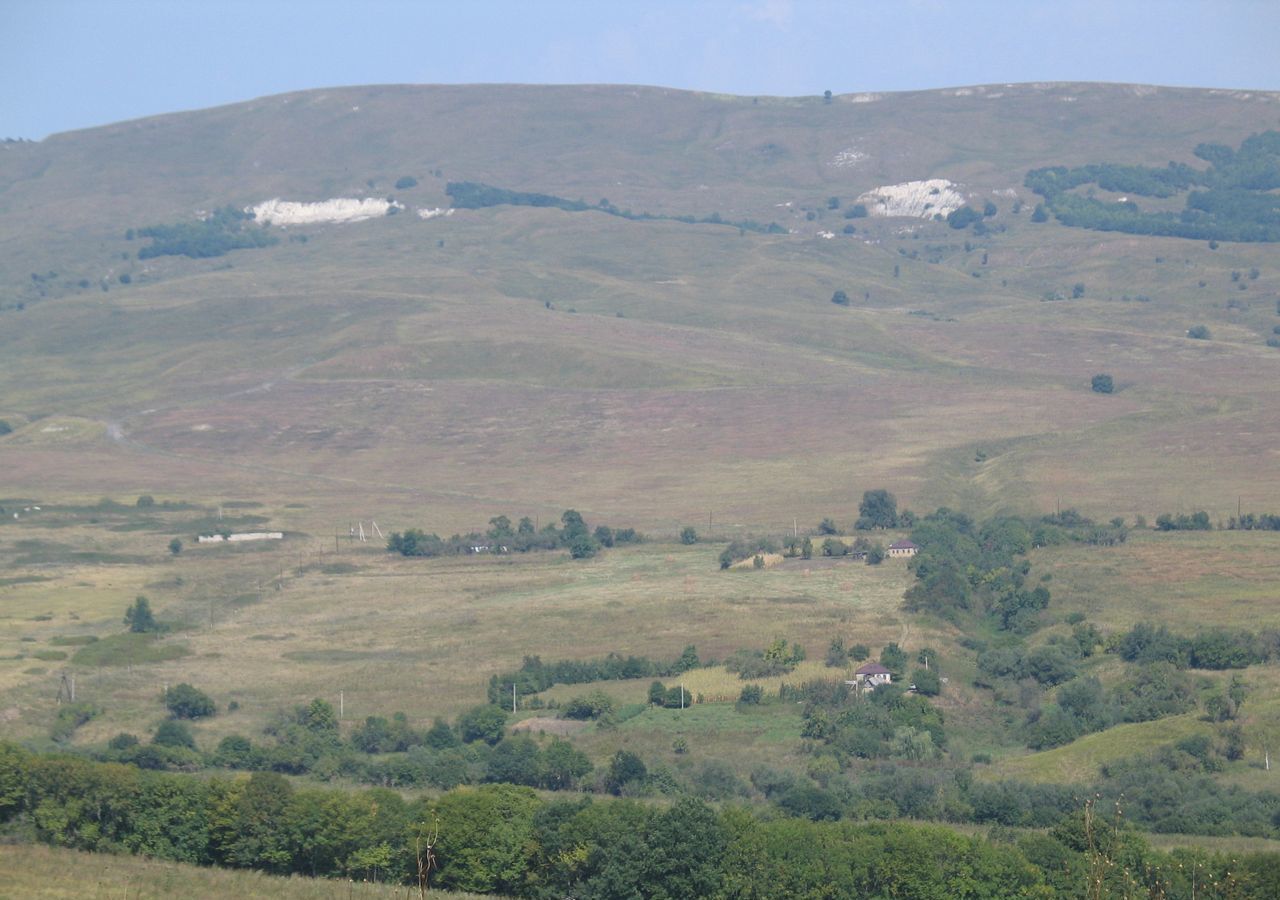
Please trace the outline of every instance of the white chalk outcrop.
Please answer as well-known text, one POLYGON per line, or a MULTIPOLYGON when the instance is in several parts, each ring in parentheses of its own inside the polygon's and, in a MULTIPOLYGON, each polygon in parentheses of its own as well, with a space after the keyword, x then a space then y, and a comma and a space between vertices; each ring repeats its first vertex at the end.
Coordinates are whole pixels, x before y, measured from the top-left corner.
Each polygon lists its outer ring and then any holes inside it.
POLYGON ((421 219, 426 220, 439 217, 447 217, 453 215, 456 210, 453 208, 419 208, 416 213, 421 219))
POLYGON ((878 187, 858 197, 857 202, 866 206, 870 216, 931 218, 939 214, 945 216, 964 205, 966 198, 956 190, 956 185, 945 179, 928 179, 878 187))
POLYGON ((369 198, 337 198, 314 202, 287 201, 275 198, 246 209, 259 222, 269 222, 282 226, 356 222, 386 216, 392 208, 403 209, 403 204, 383 199, 369 198))

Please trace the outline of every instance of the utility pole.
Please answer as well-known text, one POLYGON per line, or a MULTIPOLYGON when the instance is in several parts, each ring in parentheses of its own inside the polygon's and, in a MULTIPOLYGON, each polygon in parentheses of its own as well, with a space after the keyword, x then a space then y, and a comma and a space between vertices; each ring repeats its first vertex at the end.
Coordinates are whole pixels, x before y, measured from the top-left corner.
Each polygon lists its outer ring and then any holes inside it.
POLYGON ((517 711, 517 705, 516 684, 514 681, 512 684, 512 712, 514 715, 517 711))
POLYGON ((341 720, 344 716, 344 691, 340 690, 339 716, 341 720))
POLYGON ((680 685, 681 691, 681 709, 684 710, 685 706, 685 691, 684 686, 682 681, 680 685))

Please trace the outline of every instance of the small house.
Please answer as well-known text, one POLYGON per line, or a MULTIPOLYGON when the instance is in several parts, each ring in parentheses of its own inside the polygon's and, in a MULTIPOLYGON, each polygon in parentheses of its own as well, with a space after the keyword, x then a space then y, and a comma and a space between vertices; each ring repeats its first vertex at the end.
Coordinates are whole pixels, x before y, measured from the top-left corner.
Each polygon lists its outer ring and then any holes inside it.
POLYGON ((854 673, 854 679, 848 683, 869 690, 873 689, 877 686, 891 683, 891 674, 889 670, 878 663, 871 662, 859 667, 854 673))
POLYGON ((894 558, 907 558, 916 555, 921 548, 913 542, 907 539, 901 539, 889 545, 886 552, 889 557, 894 558))

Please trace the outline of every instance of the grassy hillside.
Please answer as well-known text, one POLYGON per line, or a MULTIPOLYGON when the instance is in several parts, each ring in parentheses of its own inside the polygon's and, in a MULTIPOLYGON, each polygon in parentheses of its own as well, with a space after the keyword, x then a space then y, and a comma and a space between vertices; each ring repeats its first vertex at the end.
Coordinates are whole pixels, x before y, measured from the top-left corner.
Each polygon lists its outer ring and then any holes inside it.
POLYGON ((1044 509, 1061 497, 1086 511, 1151 515, 1175 505, 1225 514, 1237 494, 1280 507, 1280 474, 1267 461, 1279 418, 1269 383, 1280 356, 1268 346, 1280 284, 1266 245, 1222 245, 1091 232, 1029 221, 1035 198, 1021 183, 1027 169, 1050 164, 1190 162, 1197 142, 1236 143, 1268 118, 1272 95, 1090 85, 1043 85, 834 98, 731 98, 643 88, 352 88, 312 92, 62 135, 0 151, 0 415, 16 429, 0 441, 9 492, 84 501, 110 492, 194 495, 208 502, 245 492, 306 505, 293 519, 308 530, 328 531, 359 515, 447 530, 473 524, 476 510, 511 506, 551 515, 567 505, 666 531, 700 518, 773 525, 851 507, 866 487, 887 483, 910 504, 1044 509), (280 244, 204 260, 137 257, 144 239, 125 240, 127 229, 185 220, 224 204, 392 195, 407 205, 404 214, 360 223, 278 229, 280 244), (497 206, 424 221, 414 211, 448 204, 445 182, 469 179, 659 214, 774 221, 792 233, 766 236, 720 225, 628 220, 594 212, 497 206), (923 178, 950 178, 975 206, 995 202, 994 230, 982 236, 923 219, 843 217, 866 190, 923 178), (1117 394, 1092 395, 1088 379, 1099 370, 1115 375, 1117 394), (1042 298, 1081 283, 1084 297, 1055 303, 1042 298), (1186 340, 1193 324, 1209 325, 1213 341, 1186 340), (850 308, 828 302, 836 289, 853 299, 850 308))
MULTIPOLYGON (((210 900, 242 898, 279 898, 283 900, 338 900, 342 898, 410 898, 417 895, 416 888, 360 882, 344 882, 304 878, 271 876, 256 872, 200 867, 135 857, 85 853, 42 846, 7 845, 0 857, 0 898, 27 898, 31 900, 75 900, 90 896, 127 896, 145 900, 177 896, 199 896, 210 900)), ((436 891, 434 895, 465 900, 479 895, 436 891)))

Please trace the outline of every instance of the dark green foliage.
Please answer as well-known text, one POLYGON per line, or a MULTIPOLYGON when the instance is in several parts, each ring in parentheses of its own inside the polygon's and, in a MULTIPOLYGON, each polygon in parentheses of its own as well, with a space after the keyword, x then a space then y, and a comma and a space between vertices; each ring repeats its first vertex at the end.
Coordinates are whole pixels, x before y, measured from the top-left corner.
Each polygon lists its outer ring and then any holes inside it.
POLYGON ((758 684, 748 684, 742 688, 738 702, 742 706, 754 705, 759 705, 763 698, 763 688, 758 684))
POLYGON ((1048 221, 1049 216, 1046 208, 1043 203, 1040 203, 1035 206, 1030 220, 1035 223, 1042 223, 1048 221))
POLYGON ((685 526, 680 533, 680 543, 687 545, 692 545, 697 543, 698 537, 696 530, 691 526, 685 526))
POLYGON ((650 686, 648 693, 648 701, 650 705, 671 709, 680 709, 689 705, 692 701, 692 697, 686 693, 680 683, 669 687, 665 685, 660 681, 653 681, 650 686))
POLYGON ((175 537, 168 543, 168 548, 171 554, 175 556, 179 555, 182 552, 183 546, 182 542, 179 538, 175 537))
POLYGON ((606 789, 611 793, 620 795, 626 787, 637 787, 642 785, 648 774, 647 768, 639 756, 628 751, 621 750, 614 754, 610 762, 605 783, 606 789))
POLYGON ((859 507, 859 518, 854 526, 858 529, 892 528, 898 526, 899 522, 896 499, 894 495, 883 489, 865 491, 859 507))
POLYGON ((1091 387, 1094 392, 1108 394, 1112 393, 1114 389, 1114 384, 1112 376, 1108 374, 1098 374, 1093 376, 1091 383, 1091 387))
POLYGON ((839 528, 831 518, 824 518, 818 526, 818 533, 822 535, 834 535, 839 533, 839 528))
POLYGON ((139 236, 152 239, 152 243, 138 251, 138 260, 169 255, 179 255, 194 258, 219 257, 234 249, 257 248, 273 245, 279 241, 263 227, 254 227, 251 215, 228 205, 220 209, 199 222, 152 226, 136 230, 139 236))
POLYGON ((138 596, 133 605, 128 608, 124 616, 124 624, 129 625, 129 631, 133 633, 151 633, 161 630, 151 611, 149 600, 143 596, 138 596))
POLYGON ((491 677, 487 696, 491 704, 505 704, 510 702, 512 684, 518 696, 540 693, 557 684, 579 684, 597 681, 622 680, 673 676, 700 665, 695 647, 691 645, 686 647, 679 658, 668 663, 662 663, 643 657, 614 654, 592 660, 566 660, 544 663, 539 656, 526 656, 519 670, 499 674, 491 677))
POLYGON ((847 208, 843 216, 847 219, 864 218, 868 216, 868 211, 865 204, 858 203, 851 207, 847 208))
POLYGON ((913 671, 911 675, 911 680, 919 694, 926 696, 936 696, 941 693, 942 685, 936 670, 919 668, 913 671))
POLYGON ((1195 325, 1187 330, 1186 335, 1188 338, 1200 340, 1209 340, 1213 337, 1207 326, 1203 325, 1195 325))
POLYGON ((152 739, 153 743, 159 746, 181 748, 196 750, 195 740, 189 727, 184 723, 173 720, 165 720, 158 727, 152 739))
MULTIPOLYGON (((1202 158, 1211 164, 1207 171, 1171 163, 1165 168, 1103 164, 1068 169, 1061 167, 1035 170, 1027 174, 1026 185, 1044 197, 1047 205, 1063 224, 1095 229, 1211 240, 1211 250, 1219 240, 1252 241, 1280 241, 1280 214, 1268 192, 1280 185, 1280 132, 1267 132, 1246 138, 1238 152, 1222 153, 1230 148, 1210 149, 1202 158), (1142 213, 1135 202, 1105 202, 1071 191, 1093 182, 1105 190, 1140 196, 1167 198, 1196 187, 1187 194, 1185 208, 1181 213, 1142 213)), ((1196 151, 1211 147, 1203 144, 1196 151)))
POLYGON ((799 645, 789 646, 786 640, 779 638, 771 642, 769 646, 762 650, 740 650, 725 661, 725 667, 728 671, 737 672, 743 680, 786 674, 793 670, 797 664, 805 658, 804 649, 799 645))
POLYGON ((457 732, 464 743, 483 741, 490 745, 497 744, 504 735, 508 716, 505 710, 493 704, 487 704, 474 707, 460 716, 457 725, 457 732))
POLYGON ((164 691, 162 698, 172 717, 183 719, 193 719, 211 716, 216 713, 216 706, 211 697, 187 683, 181 683, 164 691))
POLYGON ((836 290, 831 297, 831 302, 837 305, 846 306, 850 306, 850 300, 846 292, 842 290, 836 290))
POLYGON ((1233 530, 1261 530, 1280 531, 1280 515, 1274 514, 1259 514, 1249 513, 1243 514, 1238 518, 1233 517, 1229 520, 1228 529, 1233 530))
POLYGON ((614 710, 614 701, 610 696, 601 691, 593 691, 587 694, 574 697, 567 701, 563 709, 564 718, 581 720, 598 719, 611 714, 614 710))
POLYGON ((764 537, 733 540, 719 556, 720 569, 727 569, 736 562, 767 553, 778 553, 779 545, 775 540, 764 537))
POLYGON ((882 649, 879 661, 882 666, 889 670, 895 680, 901 680, 905 672, 908 661, 907 655, 896 642, 891 642, 882 649))
POLYGON ((972 224, 979 222, 982 218, 982 214, 967 205, 953 211, 947 215, 946 220, 950 227, 957 230, 965 228, 972 224))
POLYGON ((447 539, 415 529, 392 533, 388 540, 387 551, 410 557, 431 557, 468 554, 475 552, 504 553, 567 548, 574 558, 588 558, 595 555, 602 547, 641 542, 644 538, 633 528, 614 529, 604 525, 597 526, 593 533, 578 512, 568 509, 565 527, 559 528, 552 523, 536 531, 533 521, 525 516, 513 531, 509 517, 502 515, 491 518, 487 532, 472 531, 466 534, 456 534, 447 539))
POLYGON ((380 716, 369 716, 352 731, 351 744, 365 753, 380 753, 403 752, 424 742, 422 737, 411 728, 404 713, 396 712, 390 721, 380 716))
POLYGON ((987 200, 984 204, 982 216, 988 218, 993 217, 997 214, 998 210, 996 205, 993 201, 987 200))
POLYGON ((475 209, 504 205, 554 208, 569 212, 596 211, 630 220, 647 221, 674 221, 689 224, 708 224, 729 226, 744 231, 774 234, 787 232, 776 223, 763 224, 752 220, 731 221, 723 219, 717 212, 700 219, 690 215, 670 216, 620 209, 604 199, 595 205, 589 205, 581 200, 573 200, 541 193, 512 191, 476 182, 448 182, 445 189, 456 208, 475 209))
POLYGON ((394 184, 395 190, 406 190, 417 186, 418 182, 415 177, 406 175, 398 178, 394 184))
POLYGON ((1203 511, 1198 511, 1190 515, 1182 514, 1173 515, 1166 513, 1158 516, 1155 524, 1157 530, 1162 531, 1189 530, 1196 531, 1206 531, 1212 529, 1212 524, 1207 513, 1203 511))
POLYGON ((822 555, 826 557, 842 557, 848 554, 850 548, 840 540, 836 538, 828 537, 822 542, 822 555))
MULTIPOLYGON (((416 848, 439 820, 434 887, 532 898, 567 897, 827 897, 1016 898, 1084 895, 1092 868, 1111 878, 1141 872, 1142 884, 1110 892, 1117 896, 1189 897, 1188 870, 1200 873, 1200 892, 1249 900, 1276 897, 1280 860, 1275 854, 1218 855, 1195 851, 1155 852, 1133 831, 1099 817, 1087 828, 1080 798, 1099 794, 1095 808, 1108 810, 1123 793, 1125 820, 1169 832, 1274 836, 1280 796, 1219 786, 1206 776, 1222 757, 1216 743, 1192 739, 1145 757, 1108 765, 1099 785, 1072 787, 972 781, 937 767, 867 767, 856 781, 822 788, 792 773, 759 770, 751 775, 754 787, 792 816, 757 817, 739 807, 716 810, 689 796, 664 807, 631 801, 541 800, 527 786, 489 785, 408 801, 393 791, 294 787, 277 773, 257 772, 247 779, 203 778, 31 753, 0 743, 0 820, 16 823, 38 841, 82 850, 125 852, 194 863, 351 879, 414 883, 416 848), (881 816, 951 817, 1036 830, 1017 838, 989 840, 938 827, 875 820, 881 816), (855 810, 859 821, 834 821, 855 810)), ((534 741, 514 741, 508 761, 495 767, 529 780, 563 742, 554 742, 539 752, 534 741)), ((693 776, 695 791, 718 799, 738 796, 745 787, 726 766, 702 765, 693 776)), ((640 759, 623 751, 614 757, 604 780, 620 794, 643 788, 649 774, 640 759)), ((888 711, 874 702, 859 707, 888 711)))

